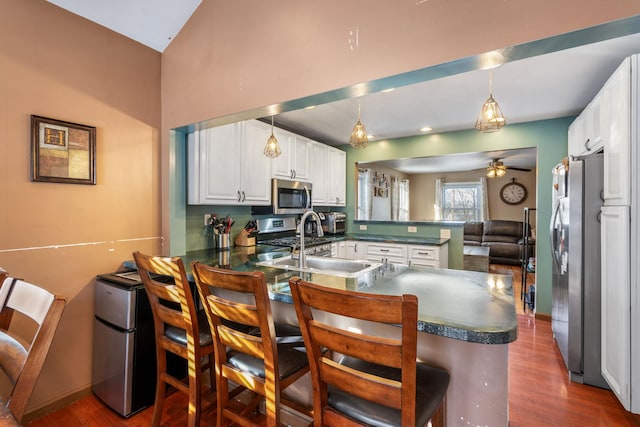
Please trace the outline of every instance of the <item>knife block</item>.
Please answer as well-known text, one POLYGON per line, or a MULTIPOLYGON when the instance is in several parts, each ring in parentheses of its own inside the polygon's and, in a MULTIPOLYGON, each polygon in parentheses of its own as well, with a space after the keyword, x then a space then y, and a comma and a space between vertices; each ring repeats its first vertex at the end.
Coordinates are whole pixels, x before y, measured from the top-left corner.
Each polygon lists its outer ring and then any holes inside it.
POLYGON ((235 239, 234 242, 236 246, 255 246, 256 244, 256 238, 254 237, 250 237, 248 232, 244 229, 242 229, 235 239))

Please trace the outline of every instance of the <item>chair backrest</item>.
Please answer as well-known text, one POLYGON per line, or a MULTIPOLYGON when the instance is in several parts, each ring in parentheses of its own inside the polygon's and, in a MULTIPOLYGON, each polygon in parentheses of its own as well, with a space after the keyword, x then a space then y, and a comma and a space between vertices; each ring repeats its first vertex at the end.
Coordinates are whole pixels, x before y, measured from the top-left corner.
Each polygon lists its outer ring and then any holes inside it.
POLYGON ((199 328, 195 303, 189 284, 182 259, 178 257, 149 256, 135 251, 133 255, 143 284, 147 293, 152 310, 156 337, 161 339, 159 344, 165 344, 170 347, 172 351, 186 358, 187 352, 170 343, 164 336, 167 325, 185 330, 189 348, 198 340, 194 337, 199 337, 199 328), (167 283, 167 277, 173 278, 173 283, 167 283))
POLYGON ((327 411, 328 393, 327 387, 332 386, 347 393, 378 404, 401 410, 403 426, 415 425, 416 356, 417 348, 417 297, 413 295, 392 296, 372 294, 326 288, 294 277, 290 281, 290 287, 309 358, 310 369, 314 390, 314 417, 317 425, 324 424, 327 416, 336 415, 327 411), (372 322, 402 326, 398 339, 353 332, 344 327, 317 319, 332 316, 313 316, 321 312, 372 322), (329 358, 331 354, 341 354, 367 362, 401 371, 400 381, 346 367, 329 358))
MULTIPOLYGON (((265 277, 262 272, 243 272, 214 268, 194 261, 192 271, 211 326, 214 339, 216 366, 222 367, 225 376, 238 384, 247 384, 247 373, 227 365, 227 348, 264 360, 265 366, 265 382, 274 386, 276 407, 278 406, 279 398, 278 358, 277 353, 275 330, 265 277), (227 297, 211 293, 209 287, 229 292, 227 297), (254 332, 257 327, 261 331, 259 335, 254 332)), ((265 391, 260 384, 253 381, 257 391, 264 395, 265 391)))
POLYGON ((0 289, 0 367, 11 381, 13 388, 7 403, 9 409, 17 421, 21 422, 55 334, 66 303, 65 298, 53 294, 44 289, 19 279, 5 276, 0 289), (21 317, 28 319, 36 326, 33 336, 29 339, 15 337, 9 330, 15 313, 20 313, 21 317))

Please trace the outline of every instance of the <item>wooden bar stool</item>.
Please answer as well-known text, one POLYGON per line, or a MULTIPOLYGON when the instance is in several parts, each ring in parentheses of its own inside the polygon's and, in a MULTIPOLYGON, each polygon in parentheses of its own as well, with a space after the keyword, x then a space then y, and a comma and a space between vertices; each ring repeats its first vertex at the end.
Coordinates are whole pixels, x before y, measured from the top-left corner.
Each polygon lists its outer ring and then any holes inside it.
POLYGON ((305 408, 281 396, 280 392, 308 372, 308 364, 301 336, 277 337, 264 274, 260 272, 241 272, 214 268, 194 261, 192 271, 209 320, 214 339, 218 408, 217 426, 227 426, 229 421, 246 426, 257 425, 247 415, 260 404, 263 398, 266 402, 266 426, 280 426, 280 403, 311 416, 309 408, 305 408), (240 410, 234 409, 229 397, 229 380, 257 394, 250 404, 240 410), (209 288, 215 288, 215 295, 209 288))
POLYGON ((290 287, 308 355, 314 392, 314 426, 422 426, 431 419, 434 426, 444 424, 444 400, 450 377, 446 371, 416 362, 417 342, 417 297, 413 295, 393 296, 379 295, 332 289, 310 283, 295 277, 290 280, 290 287), (330 314, 371 322, 401 326, 401 338, 395 339, 354 332, 317 319, 331 318, 330 314), (335 361, 323 352, 327 349, 339 358, 335 361))
POLYGON ((213 353, 214 349, 212 337, 204 313, 199 317, 182 260, 177 257, 171 258, 145 255, 135 251, 133 255, 151 305, 154 321, 157 363, 157 381, 152 426, 156 427, 160 426, 167 384, 189 395, 188 414, 188 426, 195 427, 199 425, 203 409, 202 380, 202 371, 209 369, 211 387, 214 387, 213 353), (187 382, 170 374, 167 368, 167 351, 187 360, 187 382), (173 277, 173 283, 168 284, 158 280, 158 277, 173 277), (207 356, 206 362, 203 367, 203 360, 207 356))
POLYGON ((13 387, 6 402, 0 401, 0 425, 7 426, 20 425, 54 337, 66 303, 64 298, 23 280, 10 277, 4 272, 0 272, 0 368, 6 375, 13 387), (32 336, 16 336, 10 329, 11 323, 15 316, 32 324, 35 331, 32 336))

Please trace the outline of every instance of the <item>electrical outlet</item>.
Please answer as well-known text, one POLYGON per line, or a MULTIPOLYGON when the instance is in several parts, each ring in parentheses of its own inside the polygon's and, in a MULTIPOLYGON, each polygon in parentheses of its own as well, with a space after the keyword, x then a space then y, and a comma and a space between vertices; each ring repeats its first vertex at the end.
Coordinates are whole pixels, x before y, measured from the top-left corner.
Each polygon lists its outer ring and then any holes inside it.
POLYGON ((359 230, 363 231, 366 230, 367 230, 367 225, 362 224, 362 225, 359 226, 359 230))
POLYGON ((440 232, 440 237, 443 238, 451 238, 451 233, 450 229, 441 229, 440 232))
POLYGON ((408 232, 411 233, 416 233, 417 231, 417 227, 415 226, 408 226, 408 232))
POLYGON ((210 224, 212 214, 204 214, 204 225, 206 226, 210 224))

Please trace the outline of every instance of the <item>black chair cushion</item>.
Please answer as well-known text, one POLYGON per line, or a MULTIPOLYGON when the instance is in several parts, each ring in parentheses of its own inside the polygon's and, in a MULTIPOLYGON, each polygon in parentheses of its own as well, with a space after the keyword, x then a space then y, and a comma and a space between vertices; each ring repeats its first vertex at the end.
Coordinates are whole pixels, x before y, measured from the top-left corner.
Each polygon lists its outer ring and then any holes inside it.
MULTIPOLYGON (((328 404, 335 410, 350 417, 359 422, 368 425, 380 427, 401 426, 401 411, 371 402, 346 393, 334 387, 329 387, 328 404)), ((450 378, 448 372, 418 362, 416 372, 417 376, 416 399, 416 426, 424 426, 436 411, 446 392, 450 378)), ((340 363, 358 370, 399 381, 402 379, 400 370, 370 363, 350 357, 343 357, 340 363)))
MULTIPOLYGON (((304 351, 304 344, 301 344, 301 347, 293 346, 289 343, 277 343, 279 376, 281 380, 296 372, 304 367, 308 365, 307 355, 304 351)), ((232 366, 239 370, 247 372, 256 377, 265 378, 265 372, 263 360, 233 350, 228 353, 228 363, 232 366)))
MULTIPOLYGON (((204 311, 200 310, 197 314, 198 321, 199 335, 200 346, 202 347, 210 345, 213 343, 211 332, 209 327, 208 320, 204 311)), ((171 326, 165 330, 165 335, 170 339, 181 345, 187 346, 186 331, 183 329, 171 326)))

